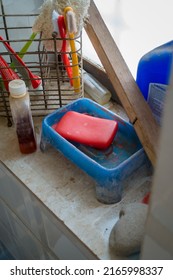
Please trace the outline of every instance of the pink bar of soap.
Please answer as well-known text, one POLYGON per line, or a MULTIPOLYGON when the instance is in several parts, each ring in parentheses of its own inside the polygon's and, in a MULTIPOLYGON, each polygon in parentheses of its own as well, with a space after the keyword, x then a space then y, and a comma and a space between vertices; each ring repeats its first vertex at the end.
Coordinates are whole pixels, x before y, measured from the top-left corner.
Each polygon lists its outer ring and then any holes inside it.
POLYGON ((114 138, 118 129, 118 123, 114 120, 105 119, 91 116, 86 114, 79 113, 74 111, 68 111, 61 119, 58 123, 53 126, 56 132, 58 133, 66 139, 90 146, 94 148, 101 149, 105 149, 109 147, 113 141, 114 138))

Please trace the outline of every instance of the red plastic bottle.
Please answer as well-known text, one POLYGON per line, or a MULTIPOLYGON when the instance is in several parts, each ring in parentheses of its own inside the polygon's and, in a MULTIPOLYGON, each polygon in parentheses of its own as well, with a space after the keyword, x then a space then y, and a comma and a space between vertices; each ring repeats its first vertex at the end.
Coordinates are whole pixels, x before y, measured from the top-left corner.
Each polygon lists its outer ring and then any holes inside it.
POLYGON ((36 151, 37 147, 35 134, 34 129, 34 128, 30 106, 30 100, 29 95, 26 89, 26 86, 23 80, 17 79, 12 81, 9 84, 9 88, 10 96, 9 98, 11 111, 14 124, 15 124, 17 136, 18 138, 19 146, 21 153, 25 154, 29 154, 36 151))

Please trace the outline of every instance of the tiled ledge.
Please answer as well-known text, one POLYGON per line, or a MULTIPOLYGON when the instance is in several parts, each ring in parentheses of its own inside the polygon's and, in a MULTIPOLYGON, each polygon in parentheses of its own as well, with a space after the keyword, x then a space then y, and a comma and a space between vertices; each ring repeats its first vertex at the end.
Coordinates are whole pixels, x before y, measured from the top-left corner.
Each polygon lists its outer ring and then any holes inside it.
MULTIPOLYGON (((78 239, 82 242, 77 243, 81 251, 86 257, 91 258, 96 256, 100 259, 117 259, 115 253, 109 250, 108 242, 111 229, 117 220, 119 211, 122 205, 129 202, 140 201, 149 188, 150 182, 150 177, 148 177, 148 170, 143 168, 127 183, 128 187, 125 188, 123 198, 119 204, 107 205, 98 202, 95 196, 95 188, 94 181, 87 175, 58 152, 51 147, 47 152, 43 153, 38 149, 36 153, 26 156, 20 154, 17 141, 14 127, 8 128, 5 119, 0 118, 0 133, 1 137, 0 146, 0 159, 25 185, 22 191, 20 190, 19 195, 15 196, 15 191, 12 195, 7 183, 3 191, 3 196, 7 195, 6 201, 14 212, 18 208, 23 215, 22 219, 26 222, 28 214, 30 217, 28 226, 34 230, 34 234, 39 238, 45 238, 45 243, 49 235, 57 237, 60 228, 57 224, 57 219, 63 224, 77 237, 73 242, 78 239), (44 236, 42 228, 46 225, 48 229, 50 221, 55 224, 55 228, 44 236), (43 209, 49 209, 49 217, 47 218, 43 209), (84 252, 92 251, 91 255, 85 255, 84 252), (28 195, 24 195, 24 190, 28 192, 28 195), (87 249, 83 251, 85 245, 87 249), (8 197, 11 201, 7 202, 8 197)), ((38 142, 40 137, 41 119, 36 118, 34 122, 37 134, 38 142)), ((52 240, 52 250, 56 250, 56 244, 52 240)), ((66 242, 64 239, 64 250, 66 247, 66 242)), ((64 258, 61 254, 60 258, 64 258)))

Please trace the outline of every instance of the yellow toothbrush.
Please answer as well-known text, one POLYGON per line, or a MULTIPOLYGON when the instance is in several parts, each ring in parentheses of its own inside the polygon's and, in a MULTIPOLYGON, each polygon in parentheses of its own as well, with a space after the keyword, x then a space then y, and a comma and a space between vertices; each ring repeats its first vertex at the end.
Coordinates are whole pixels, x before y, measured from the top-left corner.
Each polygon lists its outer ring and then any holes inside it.
POLYGON ((76 52, 75 39, 74 40, 75 36, 74 35, 77 31, 76 24, 75 15, 72 8, 70 7, 66 7, 64 10, 64 15, 66 26, 67 31, 70 41, 69 39, 70 44, 72 59, 72 67, 73 85, 74 89, 76 93, 79 93, 80 91, 80 75, 78 63, 78 57, 76 52))

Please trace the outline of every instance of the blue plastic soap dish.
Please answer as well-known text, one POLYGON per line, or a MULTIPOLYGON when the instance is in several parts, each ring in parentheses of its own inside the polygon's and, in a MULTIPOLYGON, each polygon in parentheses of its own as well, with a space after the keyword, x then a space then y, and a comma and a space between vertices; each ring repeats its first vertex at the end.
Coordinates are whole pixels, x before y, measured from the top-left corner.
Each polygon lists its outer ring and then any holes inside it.
POLYGON ((128 177, 135 171, 144 164, 148 164, 148 160, 134 129, 132 125, 128 122, 119 117, 119 116, 91 100, 86 98, 81 98, 57 110, 46 117, 44 119, 42 123, 42 132, 40 146, 41 150, 44 151, 47 144, 51 145, 79 167, 80 168, 93 178, 96 183, 96 196, 98 200, 104 203, 110 204, 119 202, 122 199, 123 185, 128 177), (105 150, 100 150, 81 144, 68 141, 55 131, 52 126, 58 122, 67 111, 75 111, 81 113, 85 113, 97 117, 114 120, 118 121, 118 131, 111 145, 105 150))

